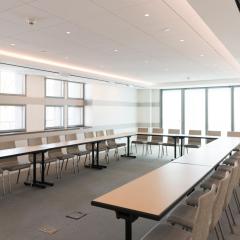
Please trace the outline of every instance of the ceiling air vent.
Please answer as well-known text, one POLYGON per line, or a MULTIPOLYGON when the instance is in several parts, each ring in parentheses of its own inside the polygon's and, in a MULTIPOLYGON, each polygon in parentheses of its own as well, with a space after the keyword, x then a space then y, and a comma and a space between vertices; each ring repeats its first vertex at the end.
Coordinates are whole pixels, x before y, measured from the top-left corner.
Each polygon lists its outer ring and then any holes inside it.
POLYGON ((240 0, 235 0, 238 8, 240 12, 240 0))

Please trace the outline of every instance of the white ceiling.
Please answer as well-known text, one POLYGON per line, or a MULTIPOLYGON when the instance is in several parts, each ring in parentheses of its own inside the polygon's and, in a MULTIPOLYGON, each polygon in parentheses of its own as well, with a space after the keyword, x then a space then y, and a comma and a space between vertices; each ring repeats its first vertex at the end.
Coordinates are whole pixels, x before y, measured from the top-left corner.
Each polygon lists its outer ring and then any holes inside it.
MULTIPOLYGON (((88 68, 129 78, 118 78, 114 80, 137 84, 143 86, 147 83, 152 83, 154 87, 196 82, 213 81, 224 79, 236 81, 240 76, 240 49, 239 45, 240 39, 240 15, 233 0, 188 0, 127 0, 70 0, 66 1, 52 0, 0 0, 0 50, 20 53, 64 63, 71 65, 88 68), (29 18, 36 18, 35 26, 30 26, 25 22, 29 18), (65 34, 68 30, 72 34, 65 34), (185 42, 179 42, 182 38, 185 42), (166 31, 167 27, 171 31, 166 31), (16 46, 11 46, 12 42, 16 46), (118 52, 113 51, 118 48, 118 52), (147 13, 148 17, 143 16, 147 13)), ((103 79, 108 79, 112 77, 82 72, 77 69, 61 69, 57 66, 49 66, 44 64, 0 55, 1 62, 12 63, 88 76, 93 76, 103 79)))

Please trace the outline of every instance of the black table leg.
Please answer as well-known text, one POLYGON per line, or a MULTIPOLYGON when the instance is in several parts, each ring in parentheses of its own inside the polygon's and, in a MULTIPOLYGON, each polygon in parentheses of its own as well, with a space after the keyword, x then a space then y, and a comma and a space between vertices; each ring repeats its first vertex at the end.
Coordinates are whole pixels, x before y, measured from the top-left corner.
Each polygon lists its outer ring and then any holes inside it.
POLYGON ((137 158, 135 157, 137 156, 131 155, 130 150, 130 136, 128 136, 127 139, 127 154, 126 154, 121 155, 121 157, 133 158, 137 158))
POLYGON ((177 155, 177 137, 174 137, 174 159, 176 159, 177 155))
POLYGON ((54 184, 50 182, 46 182, 45 179, 45 159, 44 152, 42 152, 41 155, 41 169, 42 167, 41 176, 41 182, 38 183, 46 185, 50 186, 53 186, 54 184))
POLYGON ((181 140, 181 144, 180 155, 183 156, 183 148, 184 138, 179 139, 181 140))
POLYGON ((125 240, 132 240, 132 223, 137 220, 138 216, 133 215, 125 213, 122 213, 117 211, 116 214, 117 218, 120 219, 124 219, 125 221, 125 240))

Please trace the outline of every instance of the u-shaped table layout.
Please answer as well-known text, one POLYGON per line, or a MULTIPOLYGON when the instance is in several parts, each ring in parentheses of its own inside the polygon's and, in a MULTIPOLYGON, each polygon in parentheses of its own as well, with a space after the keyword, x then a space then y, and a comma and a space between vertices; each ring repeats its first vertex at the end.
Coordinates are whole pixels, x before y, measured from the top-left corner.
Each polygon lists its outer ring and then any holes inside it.
POLYGON ((132 223, 140 217, 146 218, 159 221, 164 216, 180 201, 188 194, 193 191, 196 186, 218 165, 229 155, 230 155, 235 148, 239 146, 240 138, 232 137, 222 137, 188 154, 183 156, 149 173, 126 184, 92 201, 92 205, 111 210, 116 212, 116 217, 125 220, 125 240, 132 240, 132 223))

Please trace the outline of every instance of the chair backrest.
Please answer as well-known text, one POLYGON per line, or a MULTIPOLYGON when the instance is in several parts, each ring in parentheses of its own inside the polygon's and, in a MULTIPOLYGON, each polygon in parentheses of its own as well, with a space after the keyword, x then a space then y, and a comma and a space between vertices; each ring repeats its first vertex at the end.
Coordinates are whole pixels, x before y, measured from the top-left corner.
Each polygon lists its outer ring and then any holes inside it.
MULTIPOLYGON (((208 132, 207 130, 207 136, 221 136, 221 131, 213 131, 209 130, 208 132)), ((211 139, 207 139, 207 143, 209 143, 215 140, 211 139)))
MULTIPOLYGON (((148 135, 137 135, 137 141, 147 141, 148 139, 148 135)), ((148 133, 148 128, 138 128, 138 132, 141 133, 148 133)))
POLYGON ((216 196, 216 185, 213 185, 210 191, 202 195, 199 199, 198 204, 198 208, 195 216, 192 233, 192 239, 195 240, 207 240, 208 238, 210 226, 212 218, 212 211, 216 196))
MULTIPOLYGON (((85 139, 89 139, 94 138, 94 133, 92 132, 84 132, 84 135, 85 139)), ((87 143, 86 146, 86 150, 91 151, 92 151, 92 144, 91 143, 87 143)))
POLYGON ((223 206, 224 210, 228 205, 229 204, 232 197, 234 188, 235 188, 238 183, 239 171, 239 166, 238 161, 236 161, 233 166, 231 175, 227 191, 226 197, 224 203, 224 208, 223 206))
MULTIPOLYGON (((78 146, 71 146, 66 148, 68 154, 73 154, 79 152, 79 150, 78 146)), ((68 141, 72 141, 77 140, 77 136, 76 133, 71 133, 73 134, 69 134, 65 135, 65 140, 68 141)))
POLYGON ((26 141, 28 141, 28 146, 33 146, 42 145, 43 143, 42 142, 42 138, 41 137, 37 137, 35 138, 30 138, 26 141))
MULTIPOLYGON (((201 138, 191 138, 191 136, 188 140, 189 145, 190 144, 197 145, 201 145, 201 138)), ((189 135, 201 135, 201 130, 189 130, 189 135)))
MULTIPOLYGON (((168 133, 171 134, 180 134, 180 129, 168 129, 168 133)), ((172 137, 167 137, 167 143, 169 143, 173 144, 174 142, 174 138, 172 137)), ((179 139, 177 137, 177 143, 179 143, 179 139)))
POLYGON ((230 137, 240 137, 240 132, 230 131, 228 133, 227 131, 227 136, 230 137))
MULTIPOLYGON (((53 150, 48 150, 48 154, 50 158, 54 158, 62 154, 62 153, 61 149, 51 149, 53 150)), ((54 136, 48 136, 47 139, 47 143, 49 144, 53 143, 57 143, 60 142, 60 136, 56 135, 54 136)))
MULTIPOLYGON (((163 140, 163 136, 152 136, 152 141, 155 142, 162 142, 163 140)), ((163 133, 163 129, 161 128, 153 128, 152 131, 152 133, 157 133, 162 134, 163 133)))
MULTIPOLYGON (((0 150, 15 148, 16 147, 15 142, 16 141, 9 141, 7 142, 0 142, 0 150)), ((18 158, 16 157, 9 157, 11 158, 7 158, 1 159, 0 164, 3 163, 1 164, 10 163, 16 163, 17 165, 18 161, 18 158)))
POLYGON ((216 200, 215 200, 213 209, 212 214, 212 219, 211 223, 210 230, 213 230, 217 224, 219 220, 221 217, 223 209, 224 203, 226 196, 229 183, 230 179, 232 173, 226 172, 225 177, 219 181, 219 183, 216 196, 216 200))
POLYGON ((114 135, 114 130, 112 129, 107 129, 106 131, 106 135, 109 136, 110 135, 114 135))
POLYGON ((100 137, 104 136, 104 131, 102 130, 98 130, 100 131, 96 131, 96 137, 100 137))

